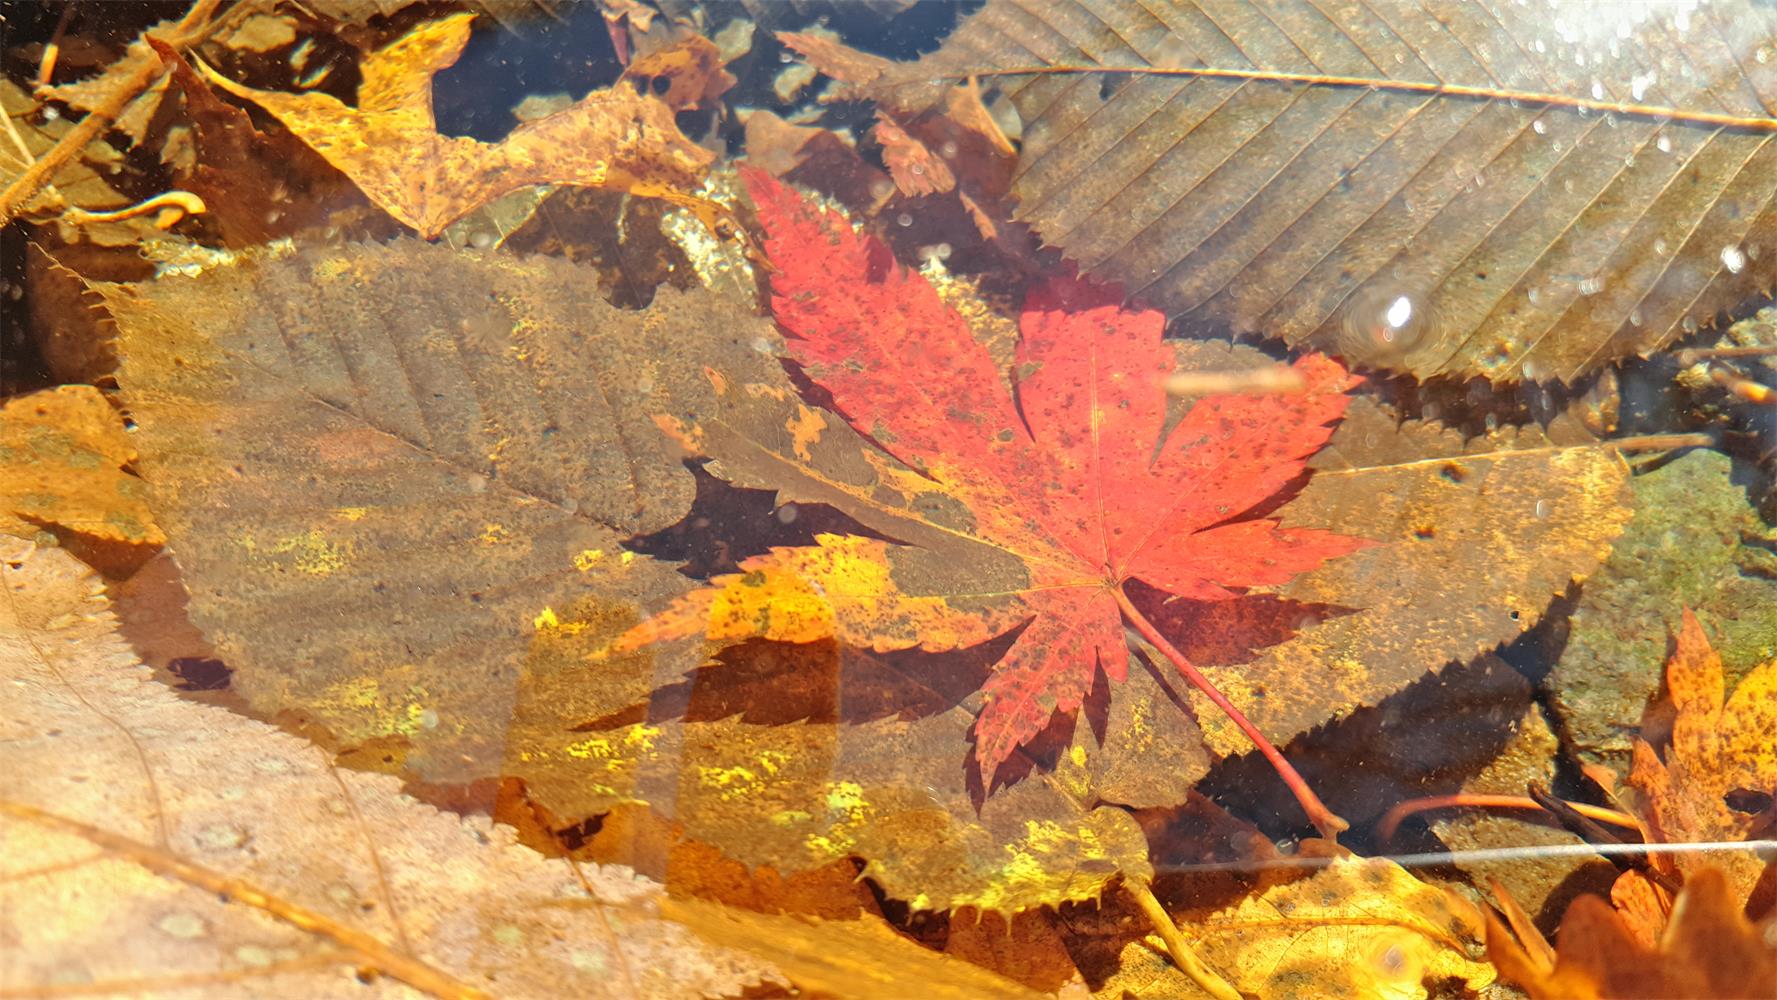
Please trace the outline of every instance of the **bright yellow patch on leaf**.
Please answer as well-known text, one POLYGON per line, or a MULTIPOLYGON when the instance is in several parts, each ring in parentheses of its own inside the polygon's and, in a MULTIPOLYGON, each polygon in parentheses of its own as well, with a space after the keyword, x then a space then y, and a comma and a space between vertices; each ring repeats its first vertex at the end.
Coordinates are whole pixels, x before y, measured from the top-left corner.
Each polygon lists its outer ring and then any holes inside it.
POLYGON ((667 609, 621 636, 604 654, 628 652, 654 642, 700 636, 717 645, 752 638, 805 643, 834 637, 851 645, 883 651, 918 647, 930 650, 961 648, 991 639, 998 623, 975 613, 959 613, 942 597, 909 595, 901 592, 892 575, 888 543, 863 537, 820 534, 815 546, 773 549, 769 554, 743 561, 740 572, 716 577, 711 587, 683 596, 667 609))

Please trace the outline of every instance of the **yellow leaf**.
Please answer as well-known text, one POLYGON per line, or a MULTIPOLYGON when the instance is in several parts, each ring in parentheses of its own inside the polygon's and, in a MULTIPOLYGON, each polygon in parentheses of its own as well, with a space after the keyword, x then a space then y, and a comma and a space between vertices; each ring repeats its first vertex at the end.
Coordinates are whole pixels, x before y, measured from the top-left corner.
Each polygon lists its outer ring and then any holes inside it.
POLYGON ((679 133, 668 105, 626 83, 594 93, 561 112, 520 126, 498 144, 438 133, 432 106, 432 76, 455 62, 469 38, 472 15, 460 14, 423 24, 364 59, 357 107, 349 106, 322 92, 290 93, 250 89, 203 67, 212 83, 265 109, 356 183, 372 201, 428 238, 436 237, 452 221, 509 192, 532 185, 563 184, 624 191, 686 203, 707 220, 714 217, 710 204, 685 193, 696 186, 714 156, 679 133))
POLYGON ((69 385, 13 399, 0 410, 0 532, 30 538, 47 531, 99 570, 114 576, 128 575, 165 543, 146 505, 140 481, 123 469, 137 457, 120 418, 98 390, 86 385, 69 385))
POLYGON ((1202 942, 1202 956, 1244 992, 1266 998, 1345 996, 1397 1000, 1421 1000, 1428 995, 1425 983, 1448 979, 1462 980, 1470 990, 1482 990, 1496 978, 1492 966, 1480 959, 1482 934, 1481 917, 1470 906, 1385 859, 1340 857, 1311 877, 1273 887, 1184 930, 1202 942))

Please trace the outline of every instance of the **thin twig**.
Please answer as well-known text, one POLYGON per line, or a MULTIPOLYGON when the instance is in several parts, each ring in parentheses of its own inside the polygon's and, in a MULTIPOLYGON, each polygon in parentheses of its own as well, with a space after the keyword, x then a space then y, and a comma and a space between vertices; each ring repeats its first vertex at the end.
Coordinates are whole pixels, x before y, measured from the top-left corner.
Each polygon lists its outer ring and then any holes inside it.
POLYGON ((1178 668, 1194 686, 1215 704, 1253 743, 1266 758, 1294 795, 1311 822, 1326 839, 1334 840, 1339 832, 1349 828, 1349 823, 1328 809, 1284 756, 1230 700, 1223 694, 1134 606, 1120 586, 1112 590, 1122 611, 1142 636, 1178 668))
MULTIPOLYGON (((1393 836, 1400 823, 1410 816, 1422 812, 1448 808, 1502 808, 1542 810, 1542 806, 1527 796, 1464 793, 1417 798, 1399 803, 1389 810, 1378 824, 1376 830, 1379 839, 1386 841, 1393 836)), ((1568 802, 1569 807, 1589 818, 1633 830, 1638 830, 1639 826, 1634 817, 1620 811, 1583 803, 1568 802)))
POLYGON ((424 962, 398 953, 374 936, 287 901, 249 883, 196 864, 161 849, 79 821, 51 813, 23 803, 0 799, 0 813, 73 834, 155 873, 263 911, 305 931, 322 936, 350 950, 360 962, 421 991, 449 1000, 490 1000, 490 995, 424 962))
POLYGON ((1196 67, 1117 66, 1095 65, 1052 65, 1000 68, 942 75, 943 80, 979 77, 1105 73, 1109 74, 1230 79, 1293 83, 1476 98, 1593 111, 1682 122, 1763 131, 1777 132, 1777 118, 1698 111, 1665 106, 1576 97, 1562 94, 1434 82, 1331 75, 1297 72, 1196 67))
POLYGON ((1231 985, 1197 956, 1145 881, 1126 877, 1124 887, 1142 910, 1164 943, 1167 951, 1173 962, 1201 988, 1217 1000, 1242 1000, 1241 994, 1231 985))
MULTIPOLYGON (((55 173, 102 133, 165 69, 157 58, 145 61, 131 73, 117 82, 104 102, 88 111, 86 116, 0 193, 0 223, 10 221, 35 194, 48 184, 55 173)), ((206 38, 212 27, 210 19, 222 0, 197 0, 184 18, 165 33, 156 35, 175 49, 184 48, 206 38)))

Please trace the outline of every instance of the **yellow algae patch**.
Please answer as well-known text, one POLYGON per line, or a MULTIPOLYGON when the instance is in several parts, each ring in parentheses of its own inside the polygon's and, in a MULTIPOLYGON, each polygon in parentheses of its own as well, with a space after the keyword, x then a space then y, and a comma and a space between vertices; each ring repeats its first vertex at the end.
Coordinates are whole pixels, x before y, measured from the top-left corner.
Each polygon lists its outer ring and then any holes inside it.
POLYGON ((621 565, 628 566, 633 563, 636 557, 634 552, 625 551, 620 554, 619 561, 621 565))
POLYGON ((735 801, 757 790, 760 784, 760 778, 754 772, 743 766, 724 767, 706 766, 698 766, 699 782, 707 787, 717 790, 720 798, 724 801, 735 801))
POLYGON ((583 573, 588 572, 606 556, 602 549, 585 549, 573 556, 573 563, 576 569, 583 573))
MULTIPOLYGON (((372 678, 357 678, 329 686, 322 694, 321 702, 355 710, 353 714, 368 721, 365 731, 376 734, 412 736, 422 731, 436 728, 440 721, 436 712, 428 708, 426 704, 430 697, 428 690, 421 685, 411 685, 399 695, 393 695, 372 678)), ((400 668, 411 672, 412 666, 400 668)))
POLYGON ((494 545, 507 543, 512 540, 512 535, 503 525, 496 523, 487 523, 477 540, 482 545, 494 545))
POLYGON ((581 759, 609 759, 614 755, 615 751, 609 740, 602 738, 591 738, 567 745, 564 750, 569 756, 581 759))
POLYGON ((336 508, 333 512, 333 516, 337 519, 348 522, 357 522, 367 515, 369 508, 360 506, 336 508))
POLYGON ((551 607, 545 607, 533 620, 533 625, 536 630, 540 631, 559 627, 560 621, 551 607))
POLYGON ((953 611, 943 597, 907 595, 901 592, 891 574, 890 543, 860 537, 821 534, 813 547, 780 548, 741 563, 743 572, 716 577, 712 586, 679 598, 664 611, 621 635, 606 654, 627 652, 658 641, 699 636, 716 643, 758 638, 787 642, 809 642, 832 637, 880 651, 915 647, 938 650, 961 648, 993 637, 988 625, 977 615, 953 611))
POLYGON ((809 850, 824 857, 844 857, 856 851, 856 831, 866 823, 871 811, 860 784, 850 781, 828 782, 825 798, 829 831, 827 835, 811 835, 804 841, 809 850))
POLYGON ((281 539, 267 551, 273 555, 289 556, 297 571, 316 576, 327 576, 345 567, 350 560, 350 545, 330 542, 317 528, 306 532, 281 539))

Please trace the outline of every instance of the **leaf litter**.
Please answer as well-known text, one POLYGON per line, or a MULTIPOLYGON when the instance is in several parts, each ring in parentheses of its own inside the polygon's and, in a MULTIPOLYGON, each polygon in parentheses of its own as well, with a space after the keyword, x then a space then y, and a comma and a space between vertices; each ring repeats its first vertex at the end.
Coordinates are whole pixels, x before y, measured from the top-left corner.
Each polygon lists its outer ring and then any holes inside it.
MULTIPOLYGON (((776 11, 783 41, 693 5, 613 4, 587 18, 616 69, 493 142, 458 137, 432 110, 447 65, 474 59, 469 16, 385 3, 377 13, 202 1, 72 87, 50 47, 30 52, 45 88, 9 87, 5 214, 41 237, 32 279, 100 322, 56 323, 92 382, 8 402, 8 460, 44 482, 6 494, 6 530, 80 554, 115 579, 131 637, 216 720, 279 722, 313 774, 341 790, 389 771, 428 801, 518 826, 463 826, 528 880, 406 855, 384 895, 431 878, 475 896, 467 906, 340 913, 261 872, 220 865, 227 847, 130 832, 49 800, 8 805, 8 830, 62 831, 91 858, 31 876, 196 883, 300 928, 171 967, 145 942, 96 975, 127 990, 269 981, 358 985, 352 967, 446 996, 596 973, 619 995, 733 992, 765 980, 854 995, 1092 991, 1101 995, 1481 995, 1500 973, 1536 993, 1608 994, 1597 950, 1679 966, 1717 991, 1759 963, 1756 925, 1719 918, 1716 945, 1700 945, 1692 910, 1761 912, 1768 879, 1749 860, 1625 845, 1622 823, 1668 840, 1760 838, 1771 789, 1750 743, 1698 747, 1699 653, 1674 660, 1625 785, 1566 735, 1595 733, 1658 694, 1649 670, 1628 668, 1606 718, 1564 694, 1596 638, 1550 679, 1555 730, 1530 705, 1496 759, 1466 761, 1446 808, 1512 807, 1504 848, 1410 819, 1400 833, 1472 848, 1382 859, 1369 804, 1341 846, 1301 837, 1357 804, 1315 759, 1326 747, 1405 772, 1454 735, 1386 721, 1407 694, 1504 672, 1541 691, 1534 649, 1556 649, 1571 621, 1646 633, 1715 593, 1705 579, 1626 596, 1614 548, 1659 544, 1632 454, 1714 444, 1700 489, 1734 492, 1759 460, 1757 342, 1679 360, 1679 424, 1616 405, 1659 379, 1663 356, 1520 408, 1501 395, 1347 375, 1348 369, 1565 381, 1733 314, 1769 283, 1757 173, 1715 171, 1738 151, 1755 163, 1767 129, 1742 98, 1766 87, 1754 31, 1731 38, 1745 94, 1685 90, 1650 26, 1617 39, 1657 69, 1634 108, 1615 107, 1616 68, 1592 76, 1482 42, 1478 90, 1404 11, 1377 13, 1443 82, 1377 66, 1358 28, 1306 16, 1222 25, 1243 55, 1223 59, 1192 6, 989 4, 907 64, 846 48, 847 37, 776 11), (1364 160, 1347 195, 1294 199, 1326 165, 1273 127, 1242 139, 1221 169, 1175 184, 1264 106, 1331 149, 1406 108, 1405 128, 1518 129, 1523 154, 1562 153, 1528 195, 1503 176, 1419 205, 1423 231, 1363 229, 1333 250, 1343 314, 1252 313, 1290 252, 1239 243, 1287 214, 1350 211, 1409 157, 1364 160), (1604 902, 1570 879, 1535 921, 1489 879, 1484 856, 1556 850, 1607 854, 1624 867, 1604 902), (1667 158, 1617 165, 1593 147, 1664 140, 1685 149, 1715 191, 1631 218, 1615 208, 1667 158), (1163 93, 1206 116, 1143 174, 1095 143, 1163 93), (1387 284, 1465 253, 1531 307, 1477 312, 1460 288, 1387 284), (431 940, 431 920, 473 920, 490 906, 515 915, 472 960, 431 940), (1658 320, 1632 336, 1577 312, 1633 287, 1658 320), (606 948, 570 950, 567 974, 511 928, 539 922, 606 948), (1609 238, 1622 283, 1544 272, 1609 238), (826 107, 808 66, 771 75, 785 43, 840 81, 826 107), (671 956, 613 980, 609 955, 666 941, 671 956), (1487 215, 1516 196, 1579 213, 1487 215), (1738 204, 1737 254, 1705 254, 1738 204), (1041 28, 1080 48, 1003 49, 1041 28), (1482 953, 1480 901, 1511 927, 1482 953), (1216 339, 1229 330, 1281 339, 1263 351, 1216 339), (1255 742, 1285 781, 1241 768, 1255 742), (1525 832, 1532 802, 1568 832, 1525 832), (850 214, 819 207, 786 183, 834 195, 850 214), (760 959, 698 944, 660 915, 760 959), (1586 406, 1585 426, 1524 420, 1586 406), (389 237, 396 223, 469 252, 389 237), (1575 891, 1558 950, 1541 939, 1575 891), (1129 288, 1082 281, 1064 256, 1129 288), (1225 296, 1189 298, 1238 268, 1225 296), (722 148, 756 168, 737 185, 722 148)), ((209 807, 298 863, 341 863, 298 823, 270 827, 225 800, 209 807)), ((581 12, 518 5, 483 18, 512 37, 569 27, 581 12)), ((1757 592, 1762 519, 1740 511, 1734 594, 1757 592)), ((371 859, 431 835, 408 815, 357 839, 371 859)), ((49 577, 39 551, 11 563, 18 594, 57 593, 49 577)), ((1706 623, 1748 656, 1725 597, 1706 623)), ((44 921, 60 952, 88 947, 90 932, 44 921)), ((1528 36, 1515 10, 1472 38, 1528 36)), ((883 9, 870 17, 912 24, 931 12, 883 9)), ((168 933, 120 909, 110 926, 168 933)), ((157 686, 119 653, 131 689, 157 686)))

